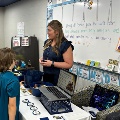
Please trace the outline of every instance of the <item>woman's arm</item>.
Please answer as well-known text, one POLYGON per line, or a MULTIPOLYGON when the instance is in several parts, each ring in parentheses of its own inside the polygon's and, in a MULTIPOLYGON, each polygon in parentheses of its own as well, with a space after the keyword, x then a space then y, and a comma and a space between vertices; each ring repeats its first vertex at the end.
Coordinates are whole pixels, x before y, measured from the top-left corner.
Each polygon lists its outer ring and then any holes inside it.
POLYGON ((9 120, 15 120, 16 112, 16 97, 11 98, 10 96, 9 99, 8 110, 9 116, 9 120))
MULTIPOLYGON (((71 46, 67 49, 67 51, 63 53, 63 56, 64 62, 54 62, 54 67, 67 69, 71 68, 73 64, 73 52, 71 46)), ((44 60, 47 62, 42 62, 40 58, 39 61, 41 64, 41 65, 45 66, 50 67, 52 63, 52 61, 48 60, 44 60)))

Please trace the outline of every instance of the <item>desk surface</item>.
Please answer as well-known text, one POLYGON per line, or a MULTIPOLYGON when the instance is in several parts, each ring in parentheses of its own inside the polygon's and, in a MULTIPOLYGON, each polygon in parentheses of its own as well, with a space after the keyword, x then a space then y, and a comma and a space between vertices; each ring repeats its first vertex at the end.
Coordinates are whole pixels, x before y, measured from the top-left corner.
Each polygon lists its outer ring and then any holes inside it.
MULTIPOLYGON (((53 116, 62 116, 66 119, 64 120, 91 120, 90 114, 78 107, 73 104, 71 104, 73 111, 74 112, 64 113, 60 114, 50 115, 48 112, 40 102, 39 100, 40 98, 32 96, 34 95, 27 94, 26 96, 26 93, 24 97, 24 95, 21 95, 20 100, 20 120, 40 120, 40 118, 47 117, 50 119, 48 120, 56 120, 58 119, 54 119, 53 116), (34 103, 34 104, 38 109, 38 111, 42 114, 38 115, 34 115, 32 112, 32 109, 31 111, 29 106, 27 106, 27 103, 25 103, 21 102, 25 99, 29 99, 30 102, 34 103)), ((60 120, 59 118, 58 120, 60 120)))

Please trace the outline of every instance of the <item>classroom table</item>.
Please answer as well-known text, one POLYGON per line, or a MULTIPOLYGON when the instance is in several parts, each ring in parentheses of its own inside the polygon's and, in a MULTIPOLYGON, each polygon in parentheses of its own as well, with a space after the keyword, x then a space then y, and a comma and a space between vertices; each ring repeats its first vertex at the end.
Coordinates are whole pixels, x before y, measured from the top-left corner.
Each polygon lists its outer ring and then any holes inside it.
MULTIPOLYGON (((49 119, 50 120, 58 120, 53 117, 54 116, 61 116, 65 119, 57 119, 60 120, 91 120, 90 114, 80 108, 75 105, 71 103, 71 105, 73 112, 65 113, 50 115, 49 113, 44 107, 39 100, 41 98, 33 96, 31 93, 27 92, 26 93, 20 92, 20 105, 19 109, 20 113, 20 120, 40 120, 40 118, 48 117, 49 119), (39 109, 37 110, 41 113, 38 115, 34 115, 32 112, 34 111, 29 109, 31 108, 28 105, 27 107, 27 103, 25 103, 22 101, 26 99, 27 99, 31 102, 35 104, 34 105, 39 109)), ((24 88, 22 87, 20 91, 22 90, 22 92, 24 88)))

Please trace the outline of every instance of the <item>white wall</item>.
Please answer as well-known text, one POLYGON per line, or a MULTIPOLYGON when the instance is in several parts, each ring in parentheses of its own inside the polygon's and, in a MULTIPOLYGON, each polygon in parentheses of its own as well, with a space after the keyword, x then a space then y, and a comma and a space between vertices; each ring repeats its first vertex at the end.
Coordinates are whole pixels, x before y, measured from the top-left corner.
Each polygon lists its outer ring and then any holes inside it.
POLYGON ((24 22, 25 26, 25 36, 31 36, 35 35, 38 38, 39 42, 39 57, 41 57, 43 52, 43 43, 46 38, 46 25, 47 7, 47 0, 23 0, 11 5, 5 7, 4 19, 4 26, 5 46, 10 47, 11 47, 11 37, 17 35, 17 23, 20 22, 24 22))
POLYGON ((4 47, 4 8, 0 8, 0 48, 4 47))

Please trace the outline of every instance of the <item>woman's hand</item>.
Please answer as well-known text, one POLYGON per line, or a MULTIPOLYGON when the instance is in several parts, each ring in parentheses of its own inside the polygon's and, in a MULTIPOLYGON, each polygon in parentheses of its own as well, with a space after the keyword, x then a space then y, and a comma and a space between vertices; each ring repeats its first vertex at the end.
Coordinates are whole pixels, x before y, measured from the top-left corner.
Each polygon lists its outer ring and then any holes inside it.
POLYGON ((46 60, 42 61, 44 60, 40 58, 39 61, 42 66, 51 67, 52 61, 50 60, 46 60))
POLYGON ((39 60, 40 65, 43 59, 42 56, 39 60))
POLYGON ((40 57, 39 62, 43 67, 43 62, 44 64, 43 59, 44 58, 41 58, 40 57))

